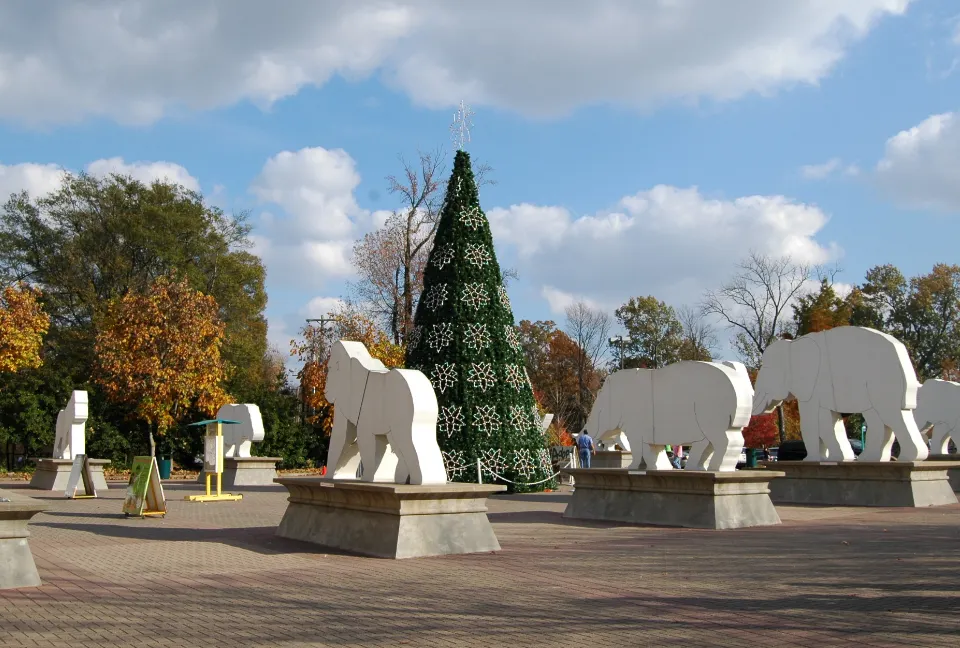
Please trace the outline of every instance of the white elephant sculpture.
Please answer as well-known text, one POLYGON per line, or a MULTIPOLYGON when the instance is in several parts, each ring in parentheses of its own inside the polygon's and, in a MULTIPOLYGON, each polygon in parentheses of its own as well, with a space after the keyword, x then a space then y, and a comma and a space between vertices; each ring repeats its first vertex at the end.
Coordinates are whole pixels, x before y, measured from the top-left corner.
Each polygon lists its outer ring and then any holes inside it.
POLYGON ((59 411, 56 422, 55 437, 54 459, 61 459, 72 460, 78 455, 85 454, 85 424, 88 418, 88 395, 86 391, 74 390, 65 408, 59 411))
POLYGON ((769 412, 792 395, 798 400, 802 438, 806 447, 806 461, 852 461, 854 456, 841 418, 843 414, 862 413, 867 426, 867 437, 860 461, 888 461, 895 437, 900 443, 900 461, 924 460, 928 453, 911 411, 916 408, 919 384, 904 345, 890 335, 864 327, 845 326, 802 336, 794 340, 779 340, 770 345, 763 354, 761 368, 756 381, 753 414, 769 412))
POLYGON ((362 465, 361 481, 373 482, 409 483, 415 485, 446 484, 447 477, 440 449, 436 439, 438 403, 431 383, 421 371, 401 369, 388 369, 378 360, 372 358, 362 342, 340 341, 333 346, 328 366, 325 394, 326 399, 335 406, 334 419, 327 465, 334 479, 353 479, 362 465))
POLYGON ((930 450, 932 454, 948 454, 951 439, 959 445, 960 437, 957 433, 960 422, 960 383, 938 379, 929 379, 920 386, 918 397, 918 405, 914 412, 914 417, 921 435, 931 434, 930 450))
POLYGON ((608 376, 598 395, 585 427, 595 439, 604 439, 624 432, 634 453, 631 470, 643 465, 650 470, 669 470, 673 468, 665 453, 665 445, 692 445, 688 467, 692 469, 728 472, 735 470, 743 444, 742 428, 749 422, 753 392, 747 372, 742 364, 684 361, 657 369, 630 369, 618 371, 608 376))
POLYGON ((237 421, 238 424, 223 425, 224 449, 224 457, 249 458, 252 443, 264 441, 265 433, 261 413, 258 406, 254 404, 228 404, 222 406, 217 413, 217 418, 237 421))

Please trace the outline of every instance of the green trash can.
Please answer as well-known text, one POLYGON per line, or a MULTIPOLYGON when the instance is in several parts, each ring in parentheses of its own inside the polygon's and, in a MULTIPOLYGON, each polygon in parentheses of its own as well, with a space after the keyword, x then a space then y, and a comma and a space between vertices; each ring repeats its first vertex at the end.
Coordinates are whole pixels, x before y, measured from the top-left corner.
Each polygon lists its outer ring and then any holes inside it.
POLYGON ((755 469, 757 466, 757 458, 758 450, 749 447, 746 451, 746 468, 751 469, 755 469))
POLYGON ((172 459, 168 458, 161 458, 157 460, 158 462, 158 469, 159 475, 161 479, 168 479, 171 477, 172 467, 172 459))

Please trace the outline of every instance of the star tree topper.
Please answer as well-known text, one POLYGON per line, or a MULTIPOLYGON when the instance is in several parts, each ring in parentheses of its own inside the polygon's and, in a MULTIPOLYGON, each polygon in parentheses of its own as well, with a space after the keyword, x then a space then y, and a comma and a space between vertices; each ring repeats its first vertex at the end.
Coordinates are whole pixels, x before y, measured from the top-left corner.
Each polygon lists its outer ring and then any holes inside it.
POLYGON ((454 115, 454 120, 450 127, 453 142, 458 150, 463 150, 464 144, 470 141, 470 130, 473 125, 471 118, 474 114, 465 103, 461 100, 459 108, 454 115))

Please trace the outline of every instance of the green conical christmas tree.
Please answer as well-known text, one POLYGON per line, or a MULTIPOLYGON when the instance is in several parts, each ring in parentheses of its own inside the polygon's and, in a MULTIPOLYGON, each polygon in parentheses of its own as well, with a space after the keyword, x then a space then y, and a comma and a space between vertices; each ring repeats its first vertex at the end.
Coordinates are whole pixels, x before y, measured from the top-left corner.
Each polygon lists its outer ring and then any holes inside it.
POLYGON ((433 246, 425 271, 423 291, 415 314, 414 329, 408 340, 406 366, 424 372, 434 386, 440 408, 437 437, 444 454, 449 478, 454 481, 476 481, 476 459, 482 460, 484 482, 513 481, 512 491, 541 490, 550 484, 552 469, 509 299, 503 283, 487 218, 479 206, 478 192, 468 154, 460 149, 456 155, 433 246))

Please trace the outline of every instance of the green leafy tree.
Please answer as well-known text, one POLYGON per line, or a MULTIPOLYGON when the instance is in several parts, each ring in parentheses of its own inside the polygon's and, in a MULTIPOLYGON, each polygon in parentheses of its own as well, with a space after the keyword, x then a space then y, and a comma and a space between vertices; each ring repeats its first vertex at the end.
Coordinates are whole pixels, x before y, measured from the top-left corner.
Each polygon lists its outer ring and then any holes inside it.
POLYGON ((630 339, 624 348, 624 367, 635 367, 658 368, 679 361, 684 340, 683 327, 672 307, 652 296, 631 298, 615 311, 615 316, 628 333, 630 339))
POLYGON ((852 308, 850 302, 837 296, 833 286, 827 278, 823 278, 818 291, 799 297, 796 303, 792 305, 796 330, 796 336, 827 330, 835 327, 848 325, 852 314, 852 308))
MULTIPOLYGON (((424 272, 424 289, 416 310, 413 331, 408 338, 406 366, 423 371, 433 384, 441 408, 437 434, 452 480, 476 481, 476 458, 480 458, 485 467, 510 481, 522 484, 542 483, 532 486, 511 486, 516 490, 539 490, 550 483, 551 470, 530 381, 524 365, 524 353, 496 256, 487 218, 480 208, 478 192, 468 153, 460 150, 456 155, 432 249, 424 272)), ((492 480, 493 474, 485 474, 484 481, 492 480)))

